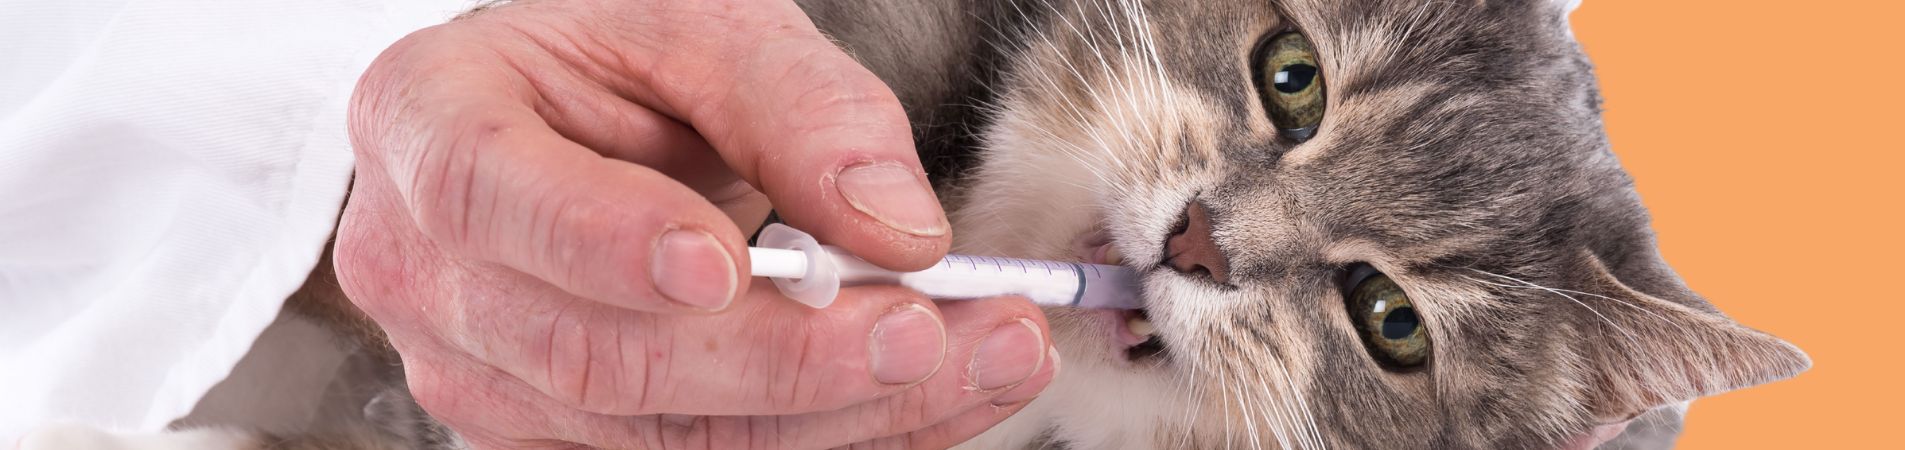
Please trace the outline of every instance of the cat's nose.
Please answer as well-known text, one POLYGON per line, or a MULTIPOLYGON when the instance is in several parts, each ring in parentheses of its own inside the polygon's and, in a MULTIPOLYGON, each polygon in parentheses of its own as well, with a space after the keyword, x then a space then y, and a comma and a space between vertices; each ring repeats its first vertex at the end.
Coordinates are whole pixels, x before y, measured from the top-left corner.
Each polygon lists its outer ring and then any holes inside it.
POLYGON ((1167 239, 1164 250, 1166 256, 1165 264, 1177 271, 1186 274, 1205 274, 1218 283, 1228 283, 1229 268, 1227 258, 1211 237, 1211 221, 1207 209, 1199 202, 1193 201, 1185 210, 1180 220, 1181 226, 1167 239))

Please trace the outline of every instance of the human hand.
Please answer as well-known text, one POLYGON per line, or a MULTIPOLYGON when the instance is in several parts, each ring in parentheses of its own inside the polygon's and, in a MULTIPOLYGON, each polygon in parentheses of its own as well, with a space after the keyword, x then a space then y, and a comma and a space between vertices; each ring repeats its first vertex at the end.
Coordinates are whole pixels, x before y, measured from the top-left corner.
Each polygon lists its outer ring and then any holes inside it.
POLYGON ((1059 365, 1040 312, 1022 299, 1005 298, 940 305, 896 287, 844 289, 833 307, 816 311, 780 297, 769 284, 749 282, 744 230, 760 223, 772 202, 786 222, 895 270, 924 268, 947 251, 948 225, 918 163, 902 108, 885 85, 820 35, 796 5, 782 0, 700 2, 544 0, 511 4, 410 35, 385 51, 364 75, 352 103, 351 136, 359 159, 355 185, 340 224, 335 258, 340 280, 354 303, 380 324, 403 357, 411 391, 425 408, 480 448, 576 444, 619 448, 819 448, 858 444, 881 448, 943 448, 972 437, 1019 409, 1047 384, 1059 365))

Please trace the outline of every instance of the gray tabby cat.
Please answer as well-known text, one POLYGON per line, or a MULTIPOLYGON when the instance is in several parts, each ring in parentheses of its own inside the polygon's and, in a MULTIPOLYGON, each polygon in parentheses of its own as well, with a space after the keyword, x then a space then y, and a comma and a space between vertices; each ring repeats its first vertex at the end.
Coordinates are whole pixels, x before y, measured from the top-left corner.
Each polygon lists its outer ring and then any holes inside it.
POLYGON ((932 2, 876 8, 824 0, 806 2, 811 16, 900 94, 951 215, 957 253, 1121 263, 1144 271, 1148 310, 1136 314, 1048 309, 1066 369, 1037 402, 966 446, 973 448, 1550 448, 1591 445, 1594 433, 1622 433, 1602 448, 1671 447, 1687 400, 1793 376, 1811 365, 1806 355, 1786 342, 1737 324, 1687 288, 1660 257, 1633 184, 1608 148, 1592 69, 1567 27, 1572 0, 1288 0, 932 2))
MULTIPOLYGON (((1054 448, 1585 448, 1615 435, 1602 449, 1671 447, 1688 400, 1793 376, 1811 363, 1795 346, 1735 323, 1687 288, 1659 256, 1642 206, 1604 137, 1592 69, 1568 30, 1569 2, 1558 0, 1407 1, 1399 0, 807 0, 802 4, 817 23, 893 87, 913 119, 921 153, 950 209, 959 253, 1116 263, 1142 270, 1149 309, 1132 313, 1047 309, 1067 366, 1031 407, 964 446, 977 449, 1054 448)), ((426 420, 399 430, 355 431, 385 447, 457 444, 426 420)), ((278 442, 254 438, 253 445, 353 446, 314 436, 278 442)), ((385 400, 404 398, 397 376, 385 400)))

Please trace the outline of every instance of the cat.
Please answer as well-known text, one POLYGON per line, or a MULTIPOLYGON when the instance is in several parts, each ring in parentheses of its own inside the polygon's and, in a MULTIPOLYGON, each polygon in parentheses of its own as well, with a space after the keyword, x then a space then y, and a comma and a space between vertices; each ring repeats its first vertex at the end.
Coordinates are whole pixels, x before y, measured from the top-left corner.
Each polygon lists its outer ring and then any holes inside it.
POLYGON ((1667 448, 1678 435, 1686 400, 1789 377, 1811 366, 1806 354, 1784 341, 1737 324, 1689 289, 1659 256, 1644 208, 1606 141, 1592 69, 1566 22, 1577 1, 1219 0, 1190 1, 1052 0, 936 3, 860 10, 850 2, 805 3, 818 25, 896 89, 915 121, 923 156, 946 198, 958 253, 1121 263, 1144 271, 1148 309, 1135 313, 1047 309, 1066 370, 1028 409, 966 444, 966 448, 1549 448, 1592 445, 1596 433, 1617 434, 1601 448, 1667 448))
MULTIPOLYGON (((1259 448, 1665 448, 1673 445, 1689 400, 1790 377, 1811 366, 1806 354, 1784 341, 1737 324, 1688 288, 1658 254, 1645 210, 1605 139, 1593 69, 1568 29, 1572 0, 1226 0, 806 0, 801 3, 819 27, 891 86, 912 118, 921 156, 948 209, 958 253, 1124 264, 1142 272, 1148 309, 1132 312, 1046 310, 1066 368, 1037 401, 961 449, 1259 448)), ((380 387, 384 414, 418 418, 397 429, 349 416, 335 434, 275 438, 242 430, 211 431, 232 440, 227 448, 456 448, 459 442, 405 399, 400 372, 374 328, 359 328, 365 355, 387 368, 359 381, 380 387)), ((324 286, 322 268, 290 313, 341 324, 366 323, 324 286)), ((147 442, 204 437, 202 431, 149 438, 147 442)))

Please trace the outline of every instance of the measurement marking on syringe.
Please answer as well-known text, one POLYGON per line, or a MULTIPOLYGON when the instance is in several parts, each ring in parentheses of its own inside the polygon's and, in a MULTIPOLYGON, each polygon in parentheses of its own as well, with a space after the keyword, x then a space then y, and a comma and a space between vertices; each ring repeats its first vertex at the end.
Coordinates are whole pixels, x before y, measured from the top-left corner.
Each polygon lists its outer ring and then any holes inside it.
POLYGON ((955 300, 1006 295, 1022 295, 1039 305, 1110 309, 1131 309, 1143 306, 1135 270, 1116 266, 1092 267, 1091 274, 1083 271, 1086 261, 1054 261, 993 256, 946 255, 928 271, 914 272, 887 270, 858 259, 839 248, 816 244, 810 236, 777 224, 762 231, 760 247, 748 247, 753 263, 752 276, 771 279, 783 294, 808 306, 825 309, 832 302, 839 287, 873 284, 892 284, 917 290, 936 300, 955 300), (1045 268, 1046 274, 1040 277, 1031 271, 1033 267, 1045 268), (982 266, 991 265, 995 273, 985 273, 982 266), (1009 262, 1019 273, 1005 270, 1009 262))
POLYGON ((1087 290, 1087 281, 1083 273, 1082 267, 1077 263, 1071 263, 1078 276, 1077 287, 1069 306, 1077 306, 1082 300, 1084 294, 1087 290))

